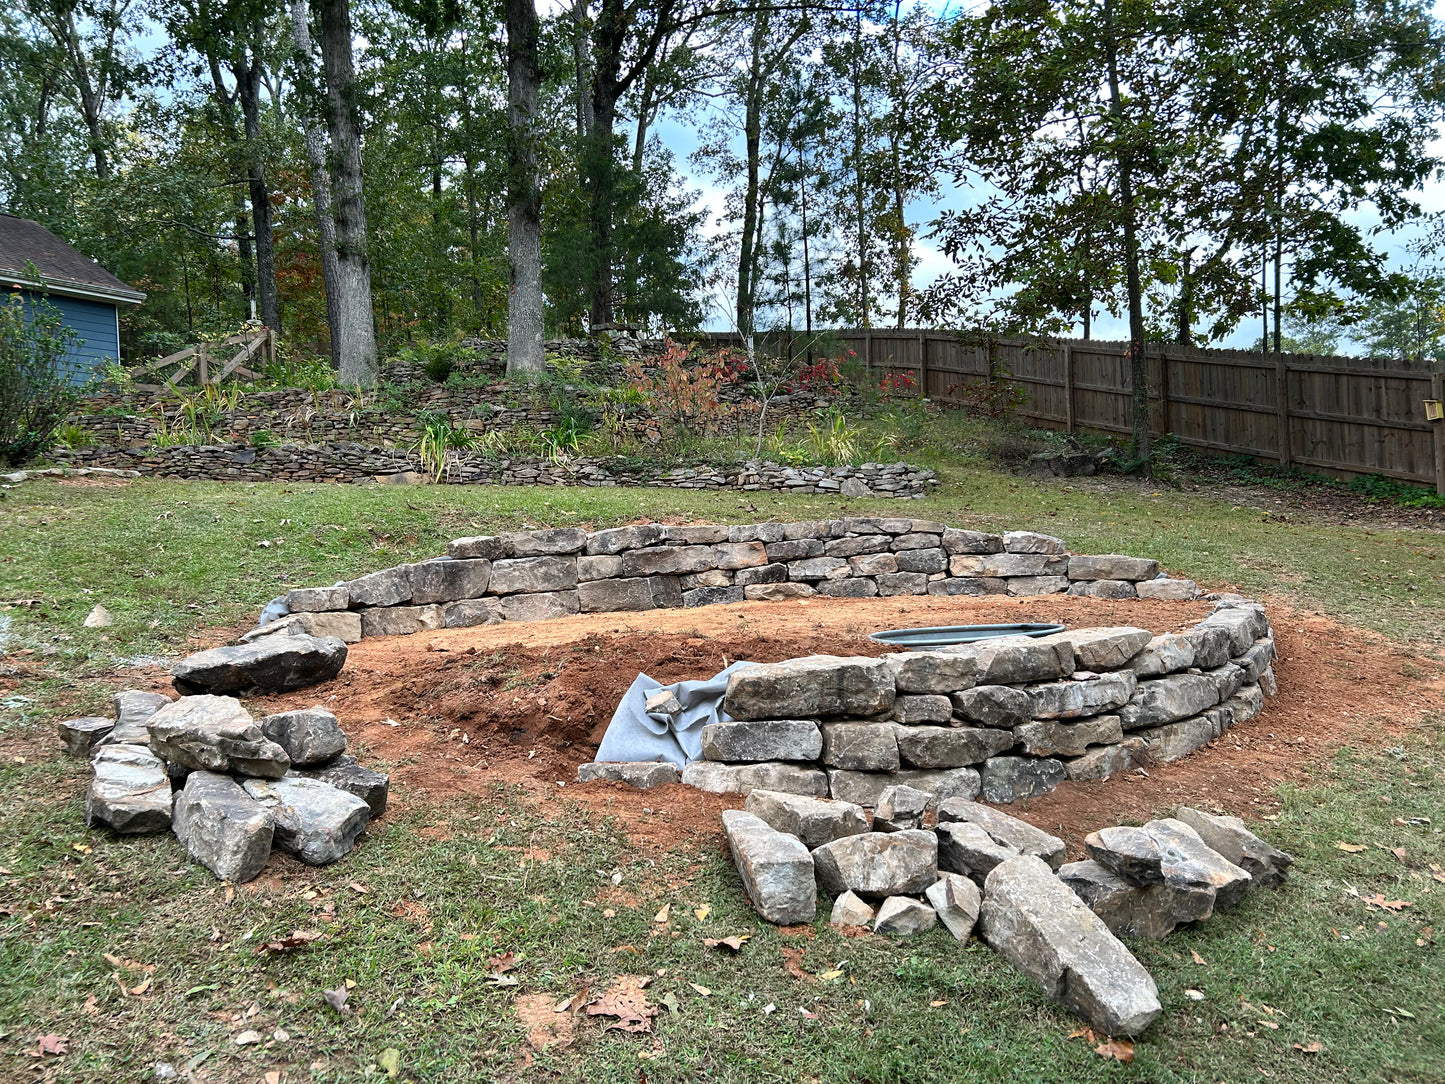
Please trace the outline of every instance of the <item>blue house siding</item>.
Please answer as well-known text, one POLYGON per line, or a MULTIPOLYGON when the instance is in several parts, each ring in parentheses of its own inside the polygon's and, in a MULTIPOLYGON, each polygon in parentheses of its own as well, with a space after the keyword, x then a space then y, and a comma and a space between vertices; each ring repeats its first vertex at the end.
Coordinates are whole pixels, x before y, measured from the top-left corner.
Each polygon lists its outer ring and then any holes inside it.
POLYGON ((67 376, 72 384, 86 383, 102 364, 120 359, 116 304, 59 296, 55 294, 41 295, 21 289, 20 294, 29 302, 42 302, 59 311, 65 327, 72 329, 77 336, 66 362, 67 376))

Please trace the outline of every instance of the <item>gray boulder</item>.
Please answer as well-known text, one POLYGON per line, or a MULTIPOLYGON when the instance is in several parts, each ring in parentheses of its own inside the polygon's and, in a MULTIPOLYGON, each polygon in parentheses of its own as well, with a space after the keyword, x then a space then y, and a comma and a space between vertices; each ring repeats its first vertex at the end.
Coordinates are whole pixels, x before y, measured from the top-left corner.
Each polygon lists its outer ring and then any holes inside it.
POLYGON ((1200 590, 1196 582, 1189 579, 1179 579, 1162 576, 1153 580, 1141 581, 1135 585, 1138 597, 1144 599, 1171 600, 1189 600, 1199 597, 1200 590))
POLYGON ((597 579, 579 583, 577 593, 580 612, 642 611, 660 608, 673 608, 682 606, 684 601, 680 585, 675 577, 658 576, 652 577, 597 579))
POLYGON ((1099 674, 1095 679, 1052 682, 1033 686, 1030 691, 1033 717, 1037 719, 1072 719, 1097 715, 1119 708, 1130 700, 1137 686, 1137 677, 1130 670, 1099 674))
POLYGON ((873 929, 876 934, 899 936, 909 936, 925 932, 937 924, 938 916, 933 908, 915 899, 903 896, 890 896, 883 901, 876 914, 873 929))
POLYGON ((1216 705, 1219 701, 1217 682, 1202 674, 1179 673, 1139 682, 1137 689, 1129 701, 1120 707, 1118 711, 1123 729, 1130 730, 1163 725, 1196 715, 1216 705))
POLYGON ((1228 629, 1218 626, 1209 626, 1201 624, 1194 627, 1181 634, 1193 648, 1195 656, 1193 665, 1201 669, 1211 669, 1224 664, 1235 654, 1233 647, 1233 637, 1228 629))
POLYGON ((1097 916, 1035 856, 1020 856, 1000 864, 987 876, 980 913, 982 939, 1042 987, 1044 993, 1078 1015, 1098 1031, 1111 1035, 1140 1035, 1161 1012, 1157 987, 1148 972, 1097 916))
POLYGON ((1018 855, 1020 850, 996 840, 978 825, 965 822, 945 822, 937 825, 935 832, 938 843, 938 861, 940 869, 971 879, 981 885, 989 872, 1000 863, 1018 855))
POLYGON ((715 568, 716 557, 711 546, 705 545, 678 546, 662 545, 626 551, 622 555, 622 570, 624 576, 679 575, 706 571, 715 568))
POLYGON ((948 696, 935 694, 912 694, 897 696, 890 717, 896 722, 906 725, 935 724, 947 724, 953 714, 953 706, 948 696))
POLYGON ((501 560, 494 562, 491 568, 489 587, 491 593, 497 595, 544 593, 574 589, 578 583, 576 557, 540 556, 536 557, 501 560))
POLYGON ((1025 636, 1009 636, 950 647, 947 651, 975 659, 979 685, 1015 684, 1055 680, 1072 674, 1075 669, 1072 645, 1065 641, 1046 641, 1025 636))
POLYGON ((315 778, 293 775, 277 780, 248 779, 243 783, 246 793, 270 811, 275 821, 274 844, 309 865, 324 865, 338 860, 350 851, 368 823, 369 807, 363 799, 315 778))
MULTIPOLYGON (((579 598, 577 590, 552 592, 511 594, 498 599, 498 607, 505 621, 533 621, 550 620, 579 613, 579 598)), ((549 558, 538 558, 543 561, 549 558)))
POLYGON ((1003 552, 1003 540, 1000 535, 953 528, 946 528, 942 535, 943 547, 950 554, 986 554, 1003 552))
POLYGON ((977 921, 982 901, 981 893, 978 885, 968 877, 953 873, 940 873, 939 880, 925 891, 925 897, 936 913, 939 919, 957 941, 967 943, 977 921))
POLYGON ((1199 623, 1205 627, 1223 628, 1228 632, 1231 642, 1230 657, 1241 655, 1251 647, 1256 639, 1264 635, 1268 628, 1262 609, 1239 607, 1215 611, 1199 623))
POLYGON ((836 898, 830 916, 830 924, 838 926, 870 926, 876 915, 876 909, 867 903, 851 891, 846 891, 836 898))
POLYGON ((308 612, 342 611, 348 609, 350 602, 349 591, 344 583, 329 587, 291 589, 284 597, 286 609, 293 614, 308 612))
POLYGON ((734 719, 806 718, 833 715, 874 715, 888 710, 896 699, 892 672, 884 659, 817 655, 780 663, 750 667, 734 672, 729 678, 724 702, 727 711, 734 719))
POLYGON ((398 636, 411 635, 424 631, 432 631, 446 626, 447 610, 460 603, 454 603, 446 608, 439 604, 409 605, 373 608, 362 611, 359 615, 362 637, 398 636))
POLYGON ((928 794, 930 808, 951 797, 973 798, 978 795, 980 788, 979 772, 971 768, 950 769, 906 769, 891 773, 830 769, 827 774, 830 793, 835 798, 874 808, 886 789, 891 785, 904 784, 928 794))
POLYGON ((1075 555, 1070 557, 1068 565, 1068 575, 1071 580, 1090 581, 1106 580, 1123 581, 1135 581, 1152 579, 1159 573, 1158 561, 1122 555, 1087 555, 1075 555))
POLYGON ((701 790, 716 793, 736 793, 745 795, 756 789, 772 790, 817 797, 828 797, 828 778, 822 770, 788 763, 770 762, 734 765, 705 761, 695 761, 683 767, 681 782, 701 790))
POLYGON ((638 549, 653 546, 663 539, 663 528, 659 525, 648 524, 628 526, 598 531, 588 536, 584 551, 589 555, 614 555, 630 549, 638 549))
POLYGON ((527 558, 546 555, 561 555, 574 554, 582 550, 588 539, 587 532, 579 528, 552 528, 509 533, 501 537, 509 549, 510 555, 517 558, 527 558))
POLYGON ((1115 744, 1089 749, 1078 756, 1063 760, 1067 778, 1072 781, 1100 781, 1143 764, 1147 743, 1143 738, 1129 737, 1115 744))
POLYGON ((1004 550, 1009 553, 1022 554, 1063 554, 1067 552, 1066 544, 1059 538, 1029 531, 1013 531, 1003 534, 1004 550))
POLYGON ((1149 822, 1138 828, 1124 826, 1105 828, 1087 835, 1084 842, 1091 858, 1131 884, 1142 886, 1165 884, 1178 889, 1202 890, 1213 893, 1218 906, 1229 908, 1241 900, 1251 884, 1250 874, 1207 846, 1197 832, 1182 821, 1167 818, 1149 822))
POLYGON ((942 651, 897 652, 884 657, 893 675, 897 691, 901 694, 950 694, 973 688, 977 679, 977 660, 969 656, 942 651))
POLYGON ((93 776, 86 800, 86 825, 104 824, 121 835, 164 831, 171 823, 172 789, 163 762, 142 745, 114 745, 100 748, 92 759, 93 776))
POLYGON ((115 728, 115 720, 103 717, 84 717, 61 721, 57 727, 64 754, 75 757, 88 757, 97 743, 115 728))
POLYGON ((799 719, 732 721, 708 724, 702 728, 700 738, 703 756, 709 760, 727 762, 816 761, 823 750, 823 736, 816 721, 799 719))
POLYGON ((149 739, 146 722, 161 708, 172 702, 172 698, 162 693, 133 690, 127 690, 115 694, 116 723, 112 731, 97 743, 101 745, 126 744, 145 745, 149 739))
POLYGON ((895 731, 898 755, 904 763, 917 768, 956 768, 980 763, 1014 745, 1014 734, 1008 731, 981 727, 966 727, 958 728, 931 726, 906 727, 898 726, 895 731))
POLYGON ((785 601, 812 597, 816 592, 810 585, 799 583, 756 583, 743 586, 744 599, 748 601, 785 601))
POLYGON ((866 833, 849 836, 820 846, 812 852, 819 885, 834 895, 847 891, 873 898, 921 893, 938 878, 938 841, 932 832, 916 830, 893 833, 866 833))
POLYGON ((1207 846, 1231 863, 1249 873, 1254 884, 1263 887, 1278 887, 1287 879, 1288 871, 1294 860, 1291 855, 1276 848, 1248 830, 1241 818, 1232 816, 1214 815, 1182 805, 1176 812, 1176 819, 1192 828, 1207 846))
POLYGON ((950 698, 958 715, 969 722, 982 726, 1008 730, 1032 719, 1032 699, 1028 691, 1001 685, 981 685, 972 689, 954 694, 950 698))
POLYGON ((1140 759, 1146 764, 1152 766, 1177 760, 1216 739, 1233 720, 1232 710, 1223 706, 1206 711, 1200 715, 1162 726, 1132 731, 1130 735, 1143 740, 1146 744, 1140 759))
POLYGON ((589 762, 578 766, 576 781, 582 783, 598 780, 621 782, 638 789, 646 789, 681 781, 682 771, 678 765, 664 762, 589 762))
POLYGON ((499 536, 473 536, 451 540, 447 546, 447 555, 457 560, 468 559, 485 559, 493 561, 510 555, 510 546, 499 536))
POLYGON ((300 612, 291 614, 252 629, 240 637, 240 643, 250 643, 262 638, 275 635, 323 637, 332 636, 348 644, 359 642, 363 635, 362 613, 347 611, 329 612, 300 612))
POLYGON ((263 717, 260 724, 263 735, 284 749, 294 767, 309 767, 331 761, 346 751, 347 739, 340 727, 336 716, 318 705, 309 709, 289 711, 263 717))
POLYGON ((266 637, 249 644, 218 647, 191 655, 177 663, 172 670, 173 685, 183 694, 222 694, 254 689, 266 692, 283 692, 330 680, 342 670, 348 651, 346 644, 338 638, 277 635, 266 637))
POLYGON ((411 578, 412 591, 411 602, 415 604, 439 603, 478 598, 487 593, 490 580, 492 563, 484 559, 465 560, 440 560, 424 562, 413 566, 411 578))
POLYGON ((939 823, 967 823, 976 825, 988 833, 998 843, 1011 847, 1020 853, 1034 855, 1044 860, 1051 868, 1056 869, 1062 864, 1066 849, 1064 841, 1020 819, 988 806, 962 799, 950 799, 939 806, 939 823))
POLYGON ((872 828, 879 832, 893 832, 918 829, 929 804, 929 794, 905 784, 896 784, 886 787, 880 795, 875 809, 872 828))
POLYGON ((1121 580, 1088 580, 1088 581, 1072 581, 1067 593, 1072 596, 1092 597, 1116 600, 1136 598, 1137 592, 1134 583, 1121 580))
POLYGON ((303 770, 297 774, 313 778, 362 799, 368 805, 371 821, 385 814, 389 795, 389 775, 360 765, 354 756, 342 755, 330 762, 316 768, 303 770))
POLYGON ((722 813, 723 824, 732 856, 750 900, 763 919, 779 925, 813 921, 816 913, 817 896, 813 858, 804 844, 792 836, 776 830, 752 813, 739 810, 727 810, 722 813))
POLYGON ((1064 768, 1058 759, 1009 756, 996 756, 984 762, 980 770, 983 797, 990 802, 1005 804, 1050 793, 1067 777, 1064 768))
POLYGON ((1118 715, 1101 715, 1092 718, 1069 722, 1054 720, 1036 720, 1014 728, 1013 737, 1028 755, 1037 757, 1060 756, 1070 757, 1082 755, 1090 745, 1106 745, 1119 742, 1123 736, 1118 715))
POLYGON ((150 751, 167 761, 187 769, 237 773, 279 779, 290 767, 291 761, 283 747, 265 737, 261 727, 237 700, 228 696, 198 695, 182 697, 158 711, 147 722, 150 751))
POLYGON ((899 752, 893 723, 829 722, 822 725, 822 750, 820 759, 823 764, 835 768, 876 771, 891 771, 900 767, 899 752))
POLYGON ((1129 665, 1139 678, 1161 676, 1185 670, 1195 664, 1195 641, 1185 634, 1169 633, 1153 637, 1143 650, 1132 659, 1129 665))
POLYGON ((412 595, 411 576, 413 565, 402 565, 361 576, 340 586, 347 592, 350 607, 382 607, 399 605, 410 601, 412 595))
POLYGON ((746 796, 744 808, 776 830, 798 838, 810 850, 846 836, 860 834, 869 830, 868 819, 862 807, 852 803, 770 790, 753 789, 746 796))
POLYGON ((203 865, 224 882, 243 883, 254 879, 265 865, 271 850, 275 825, 272 813, 253 798, 230 777, 206 771, 195 771, 188 776, 184 788, 175 798, 172 828, 192 859, 203 865))
POLYGON ((1145 887, 1133 885, 1096 861, 1087 860, 1063 865, 1058 872, 1059 878, 1085 902, 1116 936, 1160 940, 1181 925, 1201 920, 1212 915, 1215 898, 1212 891, 1197 885, 1156 884, 1145 887))

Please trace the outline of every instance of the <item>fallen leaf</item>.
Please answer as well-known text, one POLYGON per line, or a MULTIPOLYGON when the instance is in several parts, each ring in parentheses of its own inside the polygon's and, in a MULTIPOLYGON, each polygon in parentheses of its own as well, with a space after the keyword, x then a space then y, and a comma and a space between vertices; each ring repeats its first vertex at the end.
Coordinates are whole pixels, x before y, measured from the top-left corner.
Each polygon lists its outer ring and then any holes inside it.
POLYGON ((709 904, 704 904, 693 910, 694 914, 698 921, 705 921, 711 912, 711 908, 709 904))
POLYGON ((281 1071, 273 1070, 265 1073, 263 1079, 264 1084, 281 1084, 281 1071))
POLYGON ((680 1005, 675 995, 670 990, 659 999, 659 1003, 667 1008, 672 1015, 677 1015, 680 1011, 680 1005))
POLYGON ((734 953, 740 952, 742 945, 750 939, 750 935, 744 934, 719 939, 705 938, 703 944, 708 948, 725 948, 730 950, 734 953))
POLYGON ((92 993, 87 995, 83 1008, 83 1011, 88 1015, 98 1015, 100 1011, 95 995, 92 993))
POLYGON ((1293 1044, 1293 1048, 1303 1053, 1310 1054, 1319 1053, 1323 1047, 1320 1042, 1316 1041, 1305 1045, 1297 1043, 1293 1044))
POLYGON ((378 1058, 378 1064, 386 1073, 389 1078, 395 1078, 399 1072, 400 1064, 400 1051, 396 1048, 386 1048, 378 1058))
POLYGON ((840 969, 832 969, 819 974, 818 978, 823 981, 829 981, 841 977, 844 972, 840 969))
POLYGON ((783 958, 785 970, 794 977, 809 982, 815 982, 817 978, 803 968, 801 962, 803 958, 803 950, 799 948, 785 948, 780 949, 783 958))
POLYGON ((609 1024, 607 1030, 615 1029, 636 1033, 651 1032, 651 1020, 657 1015, 658 1009, 649 1002, 644 991, 651 980, 650 976, 621 975, 617 977, 602 995, 587 1005, 586 1011, 589 1016, 611 1016, 617 1018, 617 1023, 609 1024))
POLYGON ((1390 853, 1396 857, 1403 865, 1406 861, 1407 852, 1405 847, 1397 847, 1390 850, 1390 853))
POLYGON ((37 1037, 37 1049, 41 1055, 47 1054, 57 1056, 67 1054, 69 1038, 50 1033, 37 1037))
POLYGON ((1095 1053, 1107 1058, 1113 1059, 1125 1064, 1131 1063, 1134 1058, 1134 1048, 1132 1043, 1124 1039, 1107 1039, 1093 1048, 1095 1053))
POLYGON ((488 984, 499 987, 519 985, 519 980, 514 976, 502 974, 489 974, 485 980, 488 984))
POLYGON ((349 1015, 350 1010, 347 1004, 349 989, 345 984, 333 990, 324 990, 323 995, 326 1003, 339 1013, 343 1015, 349 1015))
POLYGON ((147 992, 151 986, 153 981, 153 977, 148 977, 136 986, 130 989, 129 996, 140 996, 147 992))
POLYGON ((630 944, 625 944, 606 950, 610 953, 620 953, 624 952, 636 955, 640 955, 639 950, 634 946, 630 944))
POLYGON ((1191 988, 1184 991, 1186 997, 1192 1000, 1198 1001, 1202 1001, 1206 999, 1206 995, 1201 991, 1191 988))
POLYGON ((938 999, 929 1002, 930 1006, 935 1008, 944 1006, 948 1004, 948 999, 938 999))
POLYGON ((1362 898, 1367 907, 1375 907, 1397 915, 1402 909, 1413 905, 1410 901, 1396 900, 1389 900, 1383 895, 1378 893, 1371 897, 1362 898))
POLYGON ((296 930, 285 937, 262 944, 255 951, 257 955, 278 954, 300 948, 322 938, 325 935, 318 931, 310 931, 296 930))
POLYGON ((711 992, 710 988, 694 983, 689 982, 689 986, 701 996, 706 997, 710 996, 711 992))
POLYGON ((258 1044, 264 1041, 264 1037, 259 1031, 248 1029, 238 1034, 232 1039, 236 1046, 242 1046, 258 1044))
POLYGON ((1351 853, 1358 853, 1367 850, 1367 846, 1360 844, 1350 844, 1339 840, 1335 845, 1339 849, 1351 853))
POLYGON ((487 962, 490 970, 495 974, 501 974, 513 970, 515 965, 515 955, 511 951, 502 954, 489 957, 487 962))
POLYGON ((1198 965, 1203 966, 1207 966, 1207 961, 1196 951, 1192 949, 1190 951, 1193 962, 1198 965))
POLYGON ((670 914, 670 903, 664 905, 655 915, 653 919, 654 923, 663 924, 669 920, 670 914))
POLYGON ((1257 1023, 1272 1030, 1278 1030, 1280 1026, 1278 1023, 1265 1020, 1258 1020, 1257 1023))

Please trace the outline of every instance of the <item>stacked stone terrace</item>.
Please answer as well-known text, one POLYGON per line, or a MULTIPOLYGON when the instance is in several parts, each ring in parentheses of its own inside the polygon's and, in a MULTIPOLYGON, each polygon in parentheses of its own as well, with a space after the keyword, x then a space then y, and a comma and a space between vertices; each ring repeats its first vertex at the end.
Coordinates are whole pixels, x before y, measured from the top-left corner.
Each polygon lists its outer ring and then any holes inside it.
POLYGON ((248 636, 284 631, 337 636, 349 643, 370 636, 558 617, 581 612, 632 611, 750 601, 780 601, 821 595, 837 597, 1073 594, 1109 598, 1192 599, 1199 593, 1193 581, 1162 577, 1157 561, 1120 555, 1072 555, 1061 539, 1031 532, 989 533, 952 528, 938 522, 904 517, 850 517, 842 519, 726 526, 637 525, 592 532, 564 528, 455 539, 437 559, 383 570, 331 587, 292 590, 282 601, 286 614, 248 636))

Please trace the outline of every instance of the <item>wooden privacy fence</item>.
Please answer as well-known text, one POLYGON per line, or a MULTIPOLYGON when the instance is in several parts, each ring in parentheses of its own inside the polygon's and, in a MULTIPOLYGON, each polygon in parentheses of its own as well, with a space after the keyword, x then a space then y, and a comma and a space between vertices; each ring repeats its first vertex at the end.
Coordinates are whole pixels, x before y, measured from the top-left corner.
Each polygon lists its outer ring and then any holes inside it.
MULTIPOLYGON (((1192 348, 1150 343, 1147 347, 1151 432, 1172 435, 1186 445, 1351 475, 1376 475, 1429 484, 1445 496, 1445 423, 1428 404, 1445 400, 1442 372, 1389 360, 1192 348)), ((850 329, 826 333, 829 342, 854 351, 877 380, 890 373, 912 373, 920 395, 939 401, 964 401, 969 383, 1013 381, 1026 392, 1017 414, 1043 427, 1126 434, 1132 431, 1132 389, 1127 342, 1056 339, 990 338, 936 330, 850 329)), ((737 335, 715 334, 700 337, 721 344, 738 345, 737 335)), ((759 348, 780 348, 778 336, 760 336, 759 348)), ((804 339, 797 335, 793 351, 802 352, 804 339)))

